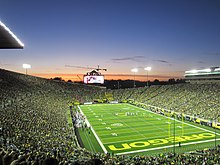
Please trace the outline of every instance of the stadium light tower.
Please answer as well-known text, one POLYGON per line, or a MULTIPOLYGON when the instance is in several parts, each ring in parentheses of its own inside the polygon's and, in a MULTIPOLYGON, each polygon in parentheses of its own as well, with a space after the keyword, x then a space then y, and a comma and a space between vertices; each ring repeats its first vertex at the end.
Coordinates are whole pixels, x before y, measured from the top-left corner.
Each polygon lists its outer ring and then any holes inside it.
POLYGON ((30 69, 31 67, 31 65, 29 64, 23 64, 23 67, 26 71, 26 76, 27 74, 27 69, 30 69))
POLYGON ((150 67, 146 67, 143 69, 147 71, 147 87, 149 85, 148 74, 149 70, 150 72, 152 68, 150 67))
POLYGON ((130 69, 132 70, 130 71, 134 73, 134 89, 136 85, 135 82, 135 74, 136 72, 137 74, 138 70, 137 68, 132 68, 134 69, 130 69))

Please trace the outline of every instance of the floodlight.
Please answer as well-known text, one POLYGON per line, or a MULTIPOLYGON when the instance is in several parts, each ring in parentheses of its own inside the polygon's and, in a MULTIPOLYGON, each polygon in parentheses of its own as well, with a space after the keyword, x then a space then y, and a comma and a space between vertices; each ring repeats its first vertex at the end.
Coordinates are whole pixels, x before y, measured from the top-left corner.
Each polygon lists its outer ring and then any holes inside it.
POLYGON ((23 67, 26 71, 26 75, 27 73, 27 69, 30 69, 31 67, 31 65, 29 64, 23 64, 23 67))
POLYGON ((217 68, 213 71, 220 71, 220 68, 217 68))
POLYGON ((201 72, 211 72, 211 69, 209 68, 205 69, 199 70, 192 70, 184 72, 186 73, 192 73, 193 74, 201 72))
POLYGON ((149 70, 150 72, 152 68, 150 67, 146 67, 143 69, 147 71, 147 86, 149 86, 148 74, 149 70))
POLYGON ((148 67, 144 68, 144 70, 150 71, 152 68, 151 67, 148 67))
POLYGON ((132 68, 134 69, 130 69, 132 70, 130 71, 134 73, 134 89, 136 87, 135 80, 135 74, 136 72, 137 74, 138 70, 137 68, 132 68))
POLYGON ((23 64, 23 68, 26 69, 32 68, 31 67, 31 65, 29 64, 23 64))
POLYGON ((190 70, 189 73, 198 73, 198 70, 190 70))
POLYGON ((131 72, 136 73, 138 72, 138 69, 137 68, 133 68, 132 70, 131 68, 131 72))
POLYGON ((211 72, 211 69, 210 68, 206 69, 202 70, 202 71, 207 72, 211 72))

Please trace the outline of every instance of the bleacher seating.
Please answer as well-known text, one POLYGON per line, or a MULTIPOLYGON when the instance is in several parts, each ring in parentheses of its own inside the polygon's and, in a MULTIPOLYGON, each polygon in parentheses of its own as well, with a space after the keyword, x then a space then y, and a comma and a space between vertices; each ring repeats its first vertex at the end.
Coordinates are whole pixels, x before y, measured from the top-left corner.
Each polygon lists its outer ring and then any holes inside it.
MULTIPOLYGON (((0 69, 0 149, 0 164, 7 165, 12 165, 21 164, 25 165, 66 164, 104 164, 108 165, 115 164, 209 164, 219 164, 220 146, 214 149, 197 151, 193 154, 188 153, 176 155, 171 153, 163 154, 158 154, 158 156, 135 156, 127 155, 121 156, 98 153, 93 153, 81 148, 77 145, 74 130, 68 124, 66 113, 69 109, 69 103, 74 100, 82 102, 90 102, 98 98, 104 98, 106 90, 80 84, 61 82, 63 81, 55 81, 21 74, 0 69)), ((139 102, 177 111, 199 116, 205 118, 212 119, 220 108, 220 82, 206 83, 195 84, 183 84, 160 86, 155 86, 140 88, 114 90, 110 91, 112 97, 116 100, 121 101, 131 99, 139 102)))

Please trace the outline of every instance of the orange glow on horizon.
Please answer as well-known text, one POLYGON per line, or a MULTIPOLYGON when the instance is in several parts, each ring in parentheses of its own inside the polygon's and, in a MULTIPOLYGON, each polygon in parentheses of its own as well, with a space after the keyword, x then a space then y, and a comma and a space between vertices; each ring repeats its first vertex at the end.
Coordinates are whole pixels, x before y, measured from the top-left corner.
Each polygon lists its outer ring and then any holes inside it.
MULTIPOLYGON (((53 73, 55 74, 33 74, 33 76, 35 76, 49 79, 57 77, 61 77, 62 79, 66 81, 70 80, 72 81, 76 81, 78 82, 83 80, 83 74, 57 74, 53 73)), ((134 75, 120 74, 107 74, 105 75, 104 76, 105 80, 132 80, 134 79, 134 75)), ((153 80, 157 79, 161 81, 166 81, 171 78, 176 78, 178 77, 170 76, 163 76, 153 75, 149 75, 148 77, 149 81, 155 81, 153 80)), ((135 80, 143 81, 147 81, 147 76, 145 75, 135 75, 135 80)))

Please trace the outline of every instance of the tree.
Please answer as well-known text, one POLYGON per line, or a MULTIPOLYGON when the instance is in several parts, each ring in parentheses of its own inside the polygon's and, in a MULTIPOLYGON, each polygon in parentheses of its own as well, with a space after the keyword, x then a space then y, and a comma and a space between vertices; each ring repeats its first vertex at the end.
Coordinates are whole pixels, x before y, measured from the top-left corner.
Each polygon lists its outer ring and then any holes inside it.
POLYGON ((55 80, 62 81, 62 78, 60 77, 56 77, 52 80, 55 80))
POLYGON ((176 82, 174 78, 170 78, 168 81, 169 84, 174 84, 176 82))

